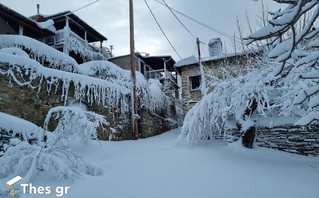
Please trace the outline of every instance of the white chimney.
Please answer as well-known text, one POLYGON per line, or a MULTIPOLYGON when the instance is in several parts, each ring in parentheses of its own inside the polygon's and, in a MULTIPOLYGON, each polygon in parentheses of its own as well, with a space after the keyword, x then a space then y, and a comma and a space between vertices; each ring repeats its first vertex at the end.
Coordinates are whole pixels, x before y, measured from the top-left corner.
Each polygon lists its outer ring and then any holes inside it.
POLYGON ((222 43, 220 38, 213 38, 215 39, 211 39, 209 42, 208 46, 209 50, 209 54, 211 57, 218 56, 222 55, 222 43))

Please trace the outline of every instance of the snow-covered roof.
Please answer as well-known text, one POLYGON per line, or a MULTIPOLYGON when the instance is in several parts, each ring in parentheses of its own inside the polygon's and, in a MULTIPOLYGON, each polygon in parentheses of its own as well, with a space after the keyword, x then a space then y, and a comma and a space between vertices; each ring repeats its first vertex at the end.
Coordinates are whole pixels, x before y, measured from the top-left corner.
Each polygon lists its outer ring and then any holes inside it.
POLYGON ((193 64, 198 63, 198 59, 194 56, 190 56, 190 57, 185 58, 177 62, 176 62, 174 66, 176 67, 180 67, 193 64))
MULTIPOLYGON (((237 53, 231 53, 219 55, 220 56, 206 57, 202 58, 202 62, 215 61, 223 59, 225 59, 238 56, 242 56, 248 54, 253 54, 259 51, 255 50, 251 50, 249 51, 237 53)), ((175 63, 177 64, 173 65, 176 67, 182 67, 190 65, 197 64, 198 62, 198 57, 197 59, 194 55, 189 57, 188 57, 181 60, 175 63)))
POLYGON ((124 54, 126 55, 114 56, 108 59, 110 62, 110 60, 119 59, 121 58, 130 56, 130 54, 124 54))
POLYGON ((89 42, 103 41, 108 39, 107 38, 93 28, 83 20, 73 13, 74 12, 69 11, 65 11, 63 12, 58 13, 51 15, 40 15, 46 20, 50 19, 54 20, 56 26, 61 26, 62 23, 64 27, 64 20, 66 20, 66 16, 69 18, 71 23, 74 22, 74 28, 80 28, 77 26, 82 26, 87 32, 87 38, 89 42))
MULTIPOLYGON (((166 69, 169 71, 174 71, 175 60, 169 55, 165 55, 147 56, 143 56, 139 54, 141 53, 136 53, 136 56, 143 60, 143 61, 155 70, 162 69, 164 68, 164 59, 166 63, 166 69)), ((112 62, 113 60, 125 58, 130 56, 130 54, 126 54, 128 55, 123 55, 110 58, 108 60, 112 62)))

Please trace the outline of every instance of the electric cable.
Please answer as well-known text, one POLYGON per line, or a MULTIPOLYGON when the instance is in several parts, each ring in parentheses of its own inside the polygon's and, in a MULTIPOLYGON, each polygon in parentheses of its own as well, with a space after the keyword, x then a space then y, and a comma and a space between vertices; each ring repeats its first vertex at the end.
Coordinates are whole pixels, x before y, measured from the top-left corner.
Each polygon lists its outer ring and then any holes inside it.
POLYGON ((162 0, 166 6, 178 21, 190 35, 196 40, 196 37, 194 35, 182 22, 172 10, 165 1, 166 0, 162 0))
POLYGON ((88 4, 73 11, 72 10, 73 13, 87 7, 99 1, 100 0, 95 0, 97 1, 94 1, 88 4))
POLYGON ((179 57, 181 60, 182 58, 175 48, 171 42, 168 38, 161 26, 158 21, 149 5, 146 0, 144 0, 144 1, 148 8, 150 12, 158 26, 165 37, 166 39, 169 43, 172 48, 179 57))

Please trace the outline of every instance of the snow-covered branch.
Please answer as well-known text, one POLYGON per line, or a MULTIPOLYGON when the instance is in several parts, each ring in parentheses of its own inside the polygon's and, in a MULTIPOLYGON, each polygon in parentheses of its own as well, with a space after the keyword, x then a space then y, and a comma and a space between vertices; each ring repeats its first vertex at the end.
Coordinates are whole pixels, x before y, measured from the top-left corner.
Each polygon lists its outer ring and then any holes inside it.
POLYGON ((319 16, 319 2, 316 0, 297 0, 295 1, 276 1, 279 3, 285 3, 289 5, 284 9, 272 14, 273 19, 269 21, 269 25, 253 34, 248 37, 248 43, 269 38, 273 38, 280 34, 281 38, 281 42, 276 44, 270 52, 268 56, 278 62, 282 62, 276 74, 282 78, 282 80, 276 82, 278 87, 286 93, 282 95, 282 115, 290 112, 299 107, 299 114, 308 119, 313 115, 313 112, 318 112, 319 78, 319 64, 318 66, 319 54, 317 51, 318 47, 318 28, 316 24, 319 16), (296 30, 295 29, 301 17, 306 15, 310 18, 305 21, 303 26, 299 26, 300 29, 296 30))

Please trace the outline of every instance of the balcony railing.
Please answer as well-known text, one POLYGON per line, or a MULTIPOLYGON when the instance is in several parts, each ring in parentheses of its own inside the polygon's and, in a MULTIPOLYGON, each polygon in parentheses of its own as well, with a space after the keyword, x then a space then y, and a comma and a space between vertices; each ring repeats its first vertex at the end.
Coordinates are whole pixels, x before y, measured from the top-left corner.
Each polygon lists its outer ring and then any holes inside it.
POLYGON ((103 49, 90 45, 87 40, 84 39, 69 29, 62 29, 57 31, 55 35, 47 37, 44 38, 44 43, 45 43, 52 46, 56 46, 63 45, 66 43, 66 39, 68 39, 69 45, 70 50, 76 50, 80 53, 85 53, 82 55, 86 56, 90 55, 96 57, 100 57, 96 59, 107 59, 107 58, 110 53, 108 49, 107 48, 103 49), (69 43, 71 42, 69 41, 73 41, 73 45, 69 43), (76 45, 76 49, 72 49, 75 47, 76 45), (74 42, 76 42, 75 46, 74 42))
POLYGON ((55 35, 46 37, 44 39, 44 43, 45 43, 49 45, 56 45, 60 44, 64 42, 64 30, 62 29, 63 30, 58 30, 55 35))
POLYGON ((148 79, 152 78, 150 79, 165 80, 169 80, 176 84, 177 83, 177 79, 173 76, 171 72, 170 72, 164 68, 164 69, 155 70, 149 71, 146 72, 146 78, 148 79))

